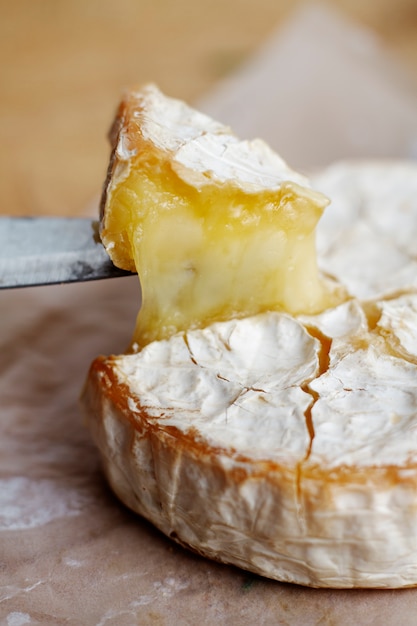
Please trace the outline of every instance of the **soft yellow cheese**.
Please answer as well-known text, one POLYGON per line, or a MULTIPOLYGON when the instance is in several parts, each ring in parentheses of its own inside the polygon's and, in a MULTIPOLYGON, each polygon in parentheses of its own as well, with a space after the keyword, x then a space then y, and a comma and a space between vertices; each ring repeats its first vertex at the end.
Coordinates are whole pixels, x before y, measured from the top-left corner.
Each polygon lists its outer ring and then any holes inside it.
POLYGON ((152 85, 128 94, 119 111, 112 136, 114 150, 104 197, 101 234, 103 242, 116 265, 139 272, 142 291, 142 303, 134 339, 140 347, 152 341, 166 338, 181 330, 204 327, 216 321, 251 315, 269 310, 282 310, 292 313, 315 313, 332 304, 336 296, 320 276, 317 266, 315 244, 315 227, 328 201, 325 197, 309 188, 307 180, 293 171, 262 141, 241 142, 226 128, 178 101, 164 96, 152 85))

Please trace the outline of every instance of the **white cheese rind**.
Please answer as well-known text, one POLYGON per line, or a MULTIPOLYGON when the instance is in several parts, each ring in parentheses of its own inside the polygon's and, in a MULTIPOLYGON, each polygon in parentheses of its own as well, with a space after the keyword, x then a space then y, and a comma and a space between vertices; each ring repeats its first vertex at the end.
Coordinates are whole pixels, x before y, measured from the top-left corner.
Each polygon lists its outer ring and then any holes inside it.
POLYGON ((248 193, 255 193, 261 191, 275 191, 281 188, 284 183, 294 183, 299 187, 298 192, 313 197, 318 206, 325 207, 328 203, 327 197, 311 190, 308 178, 292 170, 263 140, 241 141, 231 132, 230 128, 215 121, 179 100, 166 96, 155 85, 149 84, 136 91, 131 91, 128 95, 128 106, 132 108, 132 122, 128 124, 121 123, 118 128, 118 135, 115 150, 117 172, 113 173, 113 182, 117 182, 124 178, 128 173, 132 157, 136 155, 139 148, 133 127, 135 120, 139 128, 142 148, 147 144, 160 151, 169 162, 171 167, 183 181, 197 189, 209 184, 228 184, 239 188, 248 193))
POLYGON ((417 359, 417 294, 408 294, 392 300, 378 302, 378 305, 381 315, 377 325, 384 333, 388 341, 393 349, 399 351, 405 358, 417 359))
POLYGON ((351 299, 337 306, 326 310, 322 313, 317 315, 300 315, 296 318, 306 326, 310 326, 319 330, 324 335, 332 339, 341 338, 347 335, 360 335, 367 330, 368 326, 367 319, 364 311, 360 304, 356 299, 351 299))
POLYGON ((417 288, 417 163, 413 162, 350 162, 336 164, 311 179, 313 186, 331 198, 331 204, 323 215, 317 229, 317 244, 319 264, 322 270, 334 277, 348 288, 351 295, 363 300, 382 298, 404 290, 417 288))
POLYGON ((327 468, 344 467, 362 468, 386 466, 406 467, 417 463, 417 365, 383 352, 382 347, 371 343, 368 348, 354 350, 349 345, 344 355, 340 349, 334 353, 330 352, 330 365, 328 371, 310 384, 319 397, 313 408, 312 413, 315 434, 309 461, 327 468))
POLYGON ((304 554, 316 579, 323 586, 338 588, 398 588, 417 585, 417 538, 415 515, 417 501, 415 480, 417 467, 389 472, 389 467, 379 470, 369 468, 353 473, 348 470, 341 474, 328 472, 315 474, 305 469, 301 479, 303 505, 308 513, 308 534, 300 538, 304 554))

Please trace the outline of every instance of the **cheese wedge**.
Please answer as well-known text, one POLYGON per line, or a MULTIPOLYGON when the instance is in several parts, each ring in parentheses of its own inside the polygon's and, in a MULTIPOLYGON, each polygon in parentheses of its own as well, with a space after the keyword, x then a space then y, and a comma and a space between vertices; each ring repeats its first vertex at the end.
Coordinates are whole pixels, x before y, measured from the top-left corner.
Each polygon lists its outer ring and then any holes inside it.
POLYGON ((306 178, 291 170, 262 140, 239 141, 229 129, 177 100, 165 96, 153 85, 128 93, 120 106, 111 134, 112 154, 102 205, 101 238, 114 263, 122 268, 138 271, 142 290, 142 304, 133 341, 140 347, 154 340, 166 338, 181 330, 206 326, 212 322, 279 309, 291 312, 319 312, 339 297, 320 276, 317 266, 315 244, 315 227, 328 201, 325 196, 311 189, 306 178))
POLYGON ((167 536, 201 554, 277 580, 318 587, 345 588, 397 588, 417 585, 417 294, 414 268, 417 215, 417 165, 401 163, 338 164, 314 178, 313 184, 335 200, 318 225, 318 264, 314 255, 314 229, 326 201, 261 144, 240 144, 224 127, 149 88, 129 95, 120 108, 113 132, 113 155, 103 199, 102 236, 113 260, 130 269, 136 263, 143 287, 144 311, 139 314, 134 350, 124 355, 97 358, 92 364, 82 395, 83 407, 112 489, 126 505, 155 524, 167 536), (272 244, 263 256, 261 244, 276 232, 289 258, 279 252, 268 266, 272 244), (340 281, 346 280, 348 291, 328 288, 318 269, 340 281), (262 299, 275 263, 279 278, 269 299, 262 299), (280 210, 269 212, 265 197, 281 198, 280 210), (256 269, 263 275, 253 300, 256 269), (187 286, 190 259, 195 270, 187 286), (234 285, 247 274, 248 285, 234 285), (298 224, 305 211, 308 227, 298 224), (219 295, 214 289, 221 268, 219 295), (243 202, 235 216, 236 196, 243 202), (259 231, 252 223, 258 214, 259 231), (216 152, 217 140, 225 149, 216 152))

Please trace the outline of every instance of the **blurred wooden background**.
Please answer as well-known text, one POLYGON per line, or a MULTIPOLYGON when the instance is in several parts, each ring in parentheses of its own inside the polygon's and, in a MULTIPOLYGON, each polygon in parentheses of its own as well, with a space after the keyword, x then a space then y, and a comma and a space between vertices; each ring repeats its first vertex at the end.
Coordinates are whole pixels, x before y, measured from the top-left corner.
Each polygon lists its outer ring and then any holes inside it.
MULTIPOLYGON (((108 148, 105 136, 121 93, 127 85, 153 81, 169 94, 191 101, 204 93, 218 80, 241 64, 302 2, 293 0, 17 0, 0 0, 0 69, 1 75, 0 122, 0 214, 83 214, 100 191, 108 159, 108 148)), ((417 74, 417 0, 332 0, 326 4, 343 11, 347 17, 372 29, 401 60, 417 74)))

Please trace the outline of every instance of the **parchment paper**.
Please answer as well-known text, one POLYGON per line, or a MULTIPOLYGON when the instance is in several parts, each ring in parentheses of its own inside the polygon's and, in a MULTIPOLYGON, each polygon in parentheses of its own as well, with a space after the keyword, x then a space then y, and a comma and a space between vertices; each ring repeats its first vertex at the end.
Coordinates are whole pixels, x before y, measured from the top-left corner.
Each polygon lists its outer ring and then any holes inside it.
POLYGON ((356 158, 417 158, 417 83, 414 76, 384 49, 374 34, 347 21, 345 17, 325 6, 307 6, 301 10, 263 46, 247 65, 220 84, 198 104, 202 110, 232 126, 234 131, 242 137, 262 137, 293 166, 306 170, 327 165, 339 159, 356 158))
MULTIPOLYGON (((83 423, 77 400, 91 360, 97 355, 123 351, 131 336, 140 296, 136 277, 101 282, 0 292, 0 624, 7 626, 38 625, 73 625, 128 626, 136 624, 279 625, 404 625, 416 623, 417 590, 389 591, 341 591, 308 589, 265 580, 237 569, 210 562, 181 549, 124 508, 109 491, 102 476, 98 457, 83 423)), ((198 104, 248 137, 259 135, 268 140, 293 165, 311 170, 342 157, 412 157, 417 151, 417 103, 415 86, 406 72, 380 48, 373 35, 358 28, 324 8, 309 8, 298 14, 237 74, 198 104)))

